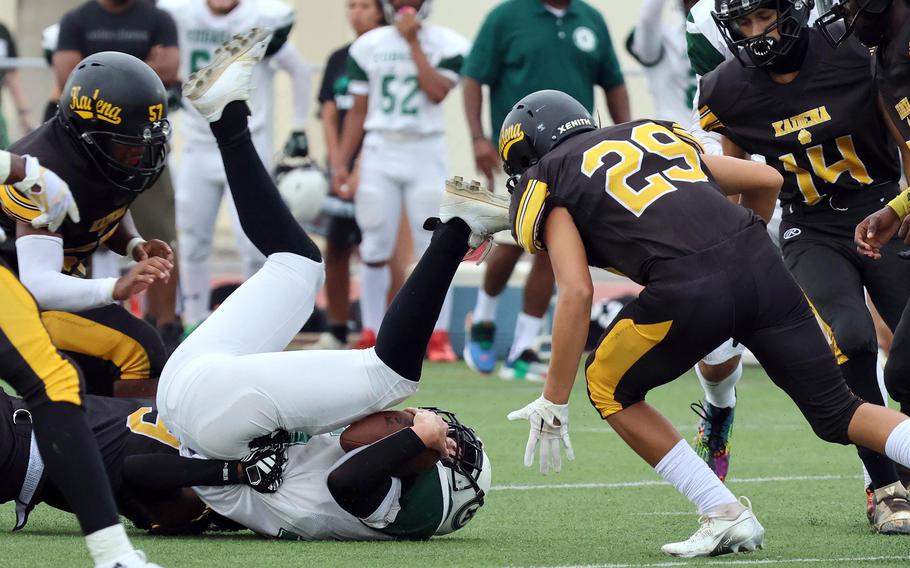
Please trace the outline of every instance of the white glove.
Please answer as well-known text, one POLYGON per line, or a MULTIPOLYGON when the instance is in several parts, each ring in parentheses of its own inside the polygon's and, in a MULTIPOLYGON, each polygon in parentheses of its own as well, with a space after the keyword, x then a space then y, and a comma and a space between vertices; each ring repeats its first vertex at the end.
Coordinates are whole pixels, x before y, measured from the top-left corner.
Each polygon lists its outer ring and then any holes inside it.
POLYGON ((551 467, 558 474, 561 469, 561 460, 560 443, 562 443, 568 460, 574 460, 574 452, 568 432, 568 404, 557 405, 541 397, 521 409, 510 413, 506 416, 510 421, 521 420, 528 420, 530 424, 530 433, 524 456, 524 464, 527 468, 532 466, 536 447, 540 444, 540 470, 542 474, 546 475, 551 467))
POLYGON ((25 154, 26 168, 26 174, 25 179, 13 185, 18 191, 29 198, 41 210, 41 214, 30 222, 34 228, 46 227, 52 232, 56 232, 68 216, 74 223, 78 223, 80 219, 79 211, 67 183, 56 174, 40 165, 37 158, 25 154))
POLYGON ((0 244, 4 243, 7 239, 7 236, 5 232, 1 227, 0 230, 0 244))

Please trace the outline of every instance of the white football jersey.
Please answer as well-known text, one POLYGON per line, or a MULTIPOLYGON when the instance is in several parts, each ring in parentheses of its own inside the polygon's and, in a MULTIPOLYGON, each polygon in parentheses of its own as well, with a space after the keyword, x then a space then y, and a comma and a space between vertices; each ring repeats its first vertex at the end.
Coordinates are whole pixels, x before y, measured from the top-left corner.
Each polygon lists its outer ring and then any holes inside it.
MULTIPOLYGON (((349 52, 353 61, 349 91, 356 95, 368 95, 369 103, 365 126, 366 131, 379 131, 418 135, 441 134, 446 130, 442 106, 431 102, 420 88, 416 67, 407 44, 394 26, 383 26, 364 34, 353 43, 349 52)), ((444 27, 424 24, 418 35, 419 42, 430 64, 447 77, 457 82, 464 57, 469 49, 469 42, 461 35, 444 27)))
MULTIPOLYGON (((209 10, 206 0, 160 0, 157 5, 170 13, 176 21, 180 48, 180 76, 184 81, 194 72, 210 63, 217 48, 234 35, 256 27, 267 27, 277 31, 288 28, 294 22, 294 12, 291 6, 278 0, 243 0, 228 14, 216 15, 209 10)), ((273 80, 275 69, 267 57, 254 70, 252 78, 253 87, 248 104, 252 113, 249 126, 254 136, 265 131, 270 139, 274 93, 273 80)), ((185 100, 180 124, 182 132, 188 141, 215 143, 208 122, 185 100)))

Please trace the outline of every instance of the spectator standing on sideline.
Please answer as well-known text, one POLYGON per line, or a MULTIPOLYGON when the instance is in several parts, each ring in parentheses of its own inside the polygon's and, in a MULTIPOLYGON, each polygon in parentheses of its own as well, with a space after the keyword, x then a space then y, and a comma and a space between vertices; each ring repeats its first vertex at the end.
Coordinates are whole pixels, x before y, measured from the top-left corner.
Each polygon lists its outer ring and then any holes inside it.
MULTIPOLYGON (((630 120, 629 98, 606 23, 598 11, 582 0, 508 0, 498 5, 485 18, 463 69, 465 112, 472 139, 477 169, 484 174, 492 188, 495 176, 502 172, 497 147, 499 131, 503 120, 514 104, 529 93, 545 89, 556 89, 566 92, 593 112, 595 86, 600 86, 606 94, 607 106, 613 122, 620 123, 630 120), (489 86, 492 136, 485 136, 481 115, 483 100, 482 84, 489 86)), ((500 375, 504 379, 544 380, 546 370, 531 347, 538 335, 553 292, 553 274, 547 254, 537 254, 525 286, 523 309, 517 320, 513 343, 500 375)), ((482 373, 492 373, 496 363, 494 342, 496 303, 523 252, 518 246, 498 246, 490 256, 466 337, 464 356, 470 368, 482 373)))
MULTIPOLYGON (((64 85, 70 73, 83 58, 102 51, 114 51, 130 54, 148 64, 158 75, 165 87, 173 86, 178 80, 179 53, 176 26, 170 15, 146 0, 89 0, 65 14, 60 24, 57 45, 53 57, 54 73, 58 86, 64 85)), ((141 235, 162 240, 173 247, 176 242, 174 191, 167 167, 157 182, 137 198, 131 207, 131 215, 141 235)), ((182 337, 183 327, 177 317, 178 271, 176 262, 170 280, 150 287, 146 294, 146 318, 156 325, 169 352, 173 352, 182 337)))
MULTIPOLYGON (((32 130, 33 126, 29 119, 30 107, 27 97, 23 88, 18 70, 14 68, 0 70, 0 81, 5 85, 12 96, 17 110, 17 122, 21 130, 21 134, 25 134, 32 130)), ((18 56, 16 43, 9 30, 4 24, 0 23, 0 58, 14 58, 18 56)), ((0 113, 0 149, 8 148, 10 141, 8 124, 4 116, 0 113)))

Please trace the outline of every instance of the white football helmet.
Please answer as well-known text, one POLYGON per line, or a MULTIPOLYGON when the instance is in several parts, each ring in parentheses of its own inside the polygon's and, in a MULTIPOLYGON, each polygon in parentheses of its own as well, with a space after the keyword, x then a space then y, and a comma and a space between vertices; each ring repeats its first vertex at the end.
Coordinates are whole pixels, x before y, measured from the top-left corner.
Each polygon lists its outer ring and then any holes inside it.
POLYGON ((455 440, 458 448, 458 454, 454 461, 445 460, 441 463, 447 468, 447 477, 452 498, 450 510, 435 534, 442 535, 448 534, 464 527, 484 504, 486 496, 490 490, 492 478, 492 470, 489 458, 483 449, 483 443, 471 429, 459 422, 453 413, 435 408, 426 408, 441 416, 449 425, 449 436, 455 440))
MULTIPOLYGON (((390 24, 394 24, 396 17, 396 11, 394 5, 393 0, 381 0, 381 1, 386 23, 390 24)), ((431 6, 431 0, 423 0, 423 1, 418 11, 417 16, 420 21, 424 21, 429 17, 431 6)))
POLYGON ((326 175, 312 164, 291 169, 278 175, 277 187, 281 196, 296 220, 303 225, 313 222, 320 213, 324 202, 329 190, 329 185, 326 175))

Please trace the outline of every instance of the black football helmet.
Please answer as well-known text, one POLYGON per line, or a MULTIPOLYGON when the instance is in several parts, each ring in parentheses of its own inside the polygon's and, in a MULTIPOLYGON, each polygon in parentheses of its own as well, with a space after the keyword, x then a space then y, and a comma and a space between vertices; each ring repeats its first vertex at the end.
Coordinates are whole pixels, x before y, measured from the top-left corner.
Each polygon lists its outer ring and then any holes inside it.
POLYGON ((102 52, 88 56, 82 60, 71 73, 61 95, 57 118, 97 167, 104 178, 118 188, 133 192, 142 192, 156 181, 165 166, 170 129, 166 90, 156 73, 142 61, 130 55, 117 52, 102 52))
POLYGON ((729 48, 740 63, 749 68, 764 67, 770 66, 788 54, 798 42, 803 29, 807 27, 810 13, 814 5, 814 0, 715 0, 715 10, 712 14, 716 24, 729 48), (760 34, 749 37, 743 35, 738 25, 738 20, 760 9, 772 9, 777 11, 777 19, 760 34), (779 39, 774 38, 769 33, 778 30, 779 39))
POLYGON ((558 145, 572 136, 597 128, 592 116, 584 106, 568 94, 555 90, 541 90, 528 95, 517 102, 504 120, 499 138, 499 152, 505 172, 510 178, 510 188, 525 171, 558 145))
POLYGON ((881 44, 886 28, 885 17, 894 0, 819 0, 820 9, 823 13, 814 24, 832 46, 840 46, 853 32, 864 46, 872 48, 881 44))

